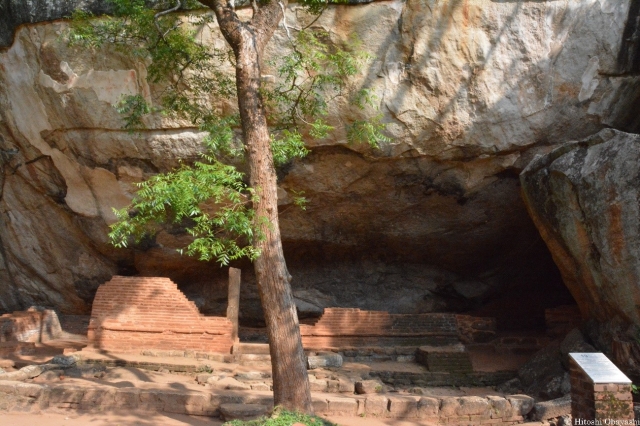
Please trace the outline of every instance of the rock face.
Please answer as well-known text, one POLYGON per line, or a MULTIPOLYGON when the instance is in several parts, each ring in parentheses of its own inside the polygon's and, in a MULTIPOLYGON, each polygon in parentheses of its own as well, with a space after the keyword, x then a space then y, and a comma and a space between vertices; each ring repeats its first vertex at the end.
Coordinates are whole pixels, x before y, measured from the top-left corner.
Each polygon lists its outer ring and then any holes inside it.
POLYGON ((640 247, 640 211, 639 207, 640 199, 638 184, 640 177, 640 136, 607 129, 592 137, 566 145, 532 162, 521 174, 525 198, 535 220, 563 276, 564 280, 585 316, 603 321, 618 317, 640 326, 640 265, 636 257, 640 247))
POLYGON ((565 145, 531 162, 521 175, 524 196, 532 216, 560 269, 564 281, 578 303, 584 317, 593 319, 585 331, 598 348, 604 351, 626 372, 635 378, 640 377, 640 345, 637 340, 640 323, 640 288, 638 284, 640 273, 637 253, 640 249, 640 232, 638 225, 640 218, 640 195, 638 183, 640 179, 640 136, 607 129, 591 137, 565 145))
MULTIPOLYGON (((546 153, 565 142, 589 136, 606 126, 634 130, 628 111, 639 96, 635 47, 630 41, 638 13, 635 0, 569 3, 561 1, 529 2, 394 0, 359 6, 332 6, 314 25, 329 29, 336 42, 356 33, 376 59, 364 67, 352 86, 369 88, 377 95, 392 142, 376 150, 346 144, 345 125, 362 115, 339 100, 331 105, 331 119, 338 129, 330 139, 310 142, 311 156, 280 169, 281 225, 286 255, 301 308, 312 315, 327 306, 349 306, 400 313, 477 309, 534 322, 543 319, 540 306, 567 303, 557 271, 522 202, 517 175, 537 153, 546 153), (310 202, 305 212, 291 206, 292 191, 303 191, 310 202), (513 302, 513 297, 527 297, 534 312, 528 313, 513 302)), ((67 24, 60 22, 18 28, 12 45, 0 54, 0 146, 3 170, 0 208, 0 310, 16 310, 32 304, 53 306, 67 313, 88 313, 97 286, 117 273, 169 276, 207 312, 223 313, 227 294, 223 270, 178 256, 174 250, 186 236, 165 231, 143 245, 127 251, 109 247, 106 226, 114 220, 111 208, 126 206, 137 181, 196 157, 202 135, 187 124, 151 116, 148 130, 129 135, 112 105, 124 94, 140 93, 148 98, 156 89, 145 82, 146 66, 111 50, 83 51, 67 47, 60 36, 67 24)), ((73 2, 42 1, 43 8, 5 0, 0 34, 20 23, 62 17, 73 2)), ((243 266, 242 319, 260 318, 259 304, 249 264, 243 266)), ((286 22, 295 27, 311 21, 297 5, 289 6, 286 22)), ((271 57, 286 49, 287 36, 279 29, 267 51, 271 57)), ((202 35, 217 46, 224 46, 223 40, 204 30, 202 35)))
POLYGON ((69 16, 78 8, 98 14, 108 12, 108 2, 97 0, 30 0, 27 5, 23 0, 1 0, 0 5, 0 48, 10 46, 12 42, 15 30, 19 25, 60 19, 69 16))

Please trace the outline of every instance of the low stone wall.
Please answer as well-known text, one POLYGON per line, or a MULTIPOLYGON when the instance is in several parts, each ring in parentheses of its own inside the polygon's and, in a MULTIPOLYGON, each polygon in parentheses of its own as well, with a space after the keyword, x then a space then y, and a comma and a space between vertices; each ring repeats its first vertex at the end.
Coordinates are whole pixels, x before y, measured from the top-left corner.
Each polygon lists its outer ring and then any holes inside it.
MULTIPOLYGON (((82 410, 90 412, 103 412, 115 409, 138 410, 219 417, 221 404, 261 404, 270 409, 274 406, 271 392, 253 392, 249 394, 233 391, 209 392, 102 387, 88 388, 62 384, 53 386, 0 380, 0 411, 12 411, 31 412, 69 410, 82 410)), ((355 396, 345 396, 322 394, 314 394, 313 407, 317 415, 355 416, 387 418, 431 420, 436 424, 459 425, 508 425, 522 423, 533 406, 533 398, 524 395, 496 396, 480 397, 476 396, 446 397, 398 396, 382 394, 355 396)))
POLYGON ((380 346, 376 347, 362 346, 360 347, 354 347, 337 351, 343 358, 346 362, 382 362, 386 361, 407 362, 414 362, 416 359, 417 346, 380 346))
POLYGON ((207 352, 230 353, 233 342, 231 338, 232 323, 224 317, 206 317, 200 314, 195 304, 187 299, 185 295, 178 290, 177 285, 167 278, 151 277, 132 277, 114 276, 112 280, 100 286, 95 297, 88 329, 89 349, 119 352, 134 352, 146 349, 170 350, 177 349, 207 352))
POLYGON ((324 313, 315 324, 300 324, 303 346, 310 350, 339 349, 350 347, 377 346, 410 346, 455 344, 461 340, 472 342, 475 336, 483 341, 495 335, 495 320, 491 318, 479 318, 462 315, 440 313, 420 314, 390 314, 384 311, 365 311, 355 308, 325 308, 324 313))
POLYGON ((517 377, 517 371, 511 371, 507 370, 492 372, 453 373, 445 372, 423 372, 419 373, 398 371, 377 371, 373 370, 369 372, 371 377, 377 378, 386 384, 397 386, 427 386, 436 387, 440 386, 467 387, 478 386, 482 387, 487 386, 495 386, 517 377))
POLYGON ((60 338, 63 334, 58 317, 55 311, 47 309, 41 309, 33 307, 25 311, 18 311, 0 316, 0 342, 45 342, 54 339, 60 338))
POLYGON ((523 395, 512 395, 505 398, 497 396, 481 397, 476 396, 454 397, 438 397, 374 395, 365 397, 353 398, 336 397, 320 398, 314 398, 313 403, 315 413, 321 415, 376 417, 387 418, 417 419, 455 426, 460 425, 481 425, 485 424, 496 425, 506 425, 522 423, 525 417, 531 410, 533 406, 533 398, 523 395))

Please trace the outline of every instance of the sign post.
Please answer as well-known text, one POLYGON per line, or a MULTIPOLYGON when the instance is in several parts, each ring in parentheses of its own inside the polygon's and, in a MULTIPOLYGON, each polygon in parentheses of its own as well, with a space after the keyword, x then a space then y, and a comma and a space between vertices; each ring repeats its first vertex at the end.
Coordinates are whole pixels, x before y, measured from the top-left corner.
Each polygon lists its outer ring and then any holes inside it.
POLYGON ((570 353, 571 406, 573 425, 634 424, 634 414, 631 390, 631 380, 621 371, 602 353, 570 353))

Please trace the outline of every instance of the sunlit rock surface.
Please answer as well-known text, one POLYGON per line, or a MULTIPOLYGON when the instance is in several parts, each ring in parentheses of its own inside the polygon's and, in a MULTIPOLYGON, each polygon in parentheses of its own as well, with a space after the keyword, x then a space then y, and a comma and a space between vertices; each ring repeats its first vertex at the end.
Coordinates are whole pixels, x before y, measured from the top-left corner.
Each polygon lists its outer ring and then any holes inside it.
MULTIPOLYGON (((309 142, 313 153, 280 169, 281 223, 286 255, 300 307, 311 314, 326 306, 352 306, 406 313, 450 309, 513 317, 514 312, 532 324, 541 319, 541 307, 567 302, 559 275, 521 200, 518 174, 536 154, 545 154, 561 144, 593 135, 606 126, 634 132, 637 123, 630 114, 639 91, 634 45, 628 41, 636 21, 630 1, 524 2, 407 0, 330 8, 314 25, 329 30, 335 42, 356 33, 375 57, 352 83, 354 88, 368 87, 377 95, 391 141, 378 150, 347 144, 345 126, 363 114, 339 99, 331 105, 331 120, 337 130, 330 139, 309 142), (290 204, 295 191, 303 191, 309 202, 305 212, 290 204)), ((67 313, 88 312, 96 287, 116 273, 170 276, 207 312, 224 312, 226 289, 223 270, 181 257, 174 250, 186 237, 171 229, 134 250, 116 250, 108 245, 106 232, 114 217, 110 208, 126 206, 137 181, 197 157, 201 134, 187 124, 156 117, 148 119, 149 130, 129 134, 112 106, 122 95, 136 93, 148 97, 157 89, 145 83, 145 65, 114 51, 84 51, 64 45, 65 21, 19 27, 11 46, 0 54, 0 146, 4 171, 0 204, 0 310, 13 310, 34 304, 53 306, 67 313)), ((243 319, 260 317, 257 295, 252 285, 243 285, 243 319)), ((312 21, 294 4, 287 11, 287 24, 293 29, 312 21)), ((288 39, 280 27, 267 51, 271 56, 287 50, 288 39)), ((201 35, 222 48, 225 43, 208 28, 201 35)), ((242 265, 245 284, 254 282, 250 265, 242 265)), ((223 100, 211 100, 221 111, 233 107, 223 100)), ((56 19, 67 14, 50 12, 45 19, 56 19)), ((58 11, 55 1, 48 1, 49 11, 58 11)))
POLYGON ((521 175, 524 197, 533 218, 560 269, 564 281, 578 303, 584 317, 592 319, 585 330, 596 346, 610 356, 614 362, 635 380, 640 377, 638 331, 640 327, 640 296, 638 255, 640 247, 640 195, 639 191, 640 173, 640 135, 605 129, 595 135, 580 141, 567 144, 531 162, 521 175))
POLYGON ((533 216, 562 274, 564 280, 586 316, 603 321, 618 317, 640 326, 640 265, 637 260, 640 249, 640 196, 638 184, 640 180, 640 136, 607 129, 582 141, 568 144, 532 162, 522 174, 524 194, 533 216))

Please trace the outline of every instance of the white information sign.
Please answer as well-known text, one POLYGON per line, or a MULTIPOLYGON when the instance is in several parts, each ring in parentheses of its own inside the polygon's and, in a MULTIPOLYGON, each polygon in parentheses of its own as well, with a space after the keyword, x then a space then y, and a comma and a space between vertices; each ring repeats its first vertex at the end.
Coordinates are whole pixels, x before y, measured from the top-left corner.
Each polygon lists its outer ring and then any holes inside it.
POLYGON ((630 379, 621 371, 602 353, 570 353, 569 355, 591 379, 595 383, 605 383, 628 384, 632 383, 630 379))

